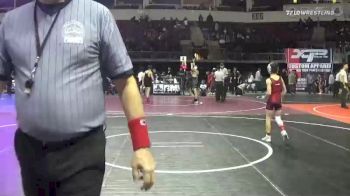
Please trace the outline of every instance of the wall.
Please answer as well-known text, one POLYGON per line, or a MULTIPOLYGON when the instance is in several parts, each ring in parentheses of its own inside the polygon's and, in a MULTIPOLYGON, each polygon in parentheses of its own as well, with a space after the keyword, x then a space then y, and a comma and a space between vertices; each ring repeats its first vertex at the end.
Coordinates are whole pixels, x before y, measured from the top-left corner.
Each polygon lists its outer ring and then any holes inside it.
MULTIPOLYGON (((117 20, 128 20, 134 16, 141 16, 142 14, 146 14, 153 20, 159 20, 164 17, 168 19, 173 18, 183 19, 186 16, 189 20, 193 21, 197 21, 200 14, 205 18, 211 13, 213 16, 215 21, 228 22, 255 23, 266 22, 266 23, 273 22, 295 22, 302 18, 307 19, 309 16, 287 16, 286 11, 259 12, 235 12, 217 11, 195 10, 145 10, 111 10, 113 14, 117 20)), ((350 3, 344 4, 327 4, 334 7, 335 6, 341 9, 342 13, 338 16, 311 16, 311 18, 315 21, 319 19, 321 21, 331 21, 335 19, 339 21, 350 20, 350 3)), ((292 7, 294 8, 303 5, 291 5, 284 8, 289 9, 292 7)), ((306 5, 306 7, 313 7, 316 5, 306 5)))
MULTIPOLYGON (((134 16, 138 17, 146 13, 152 20, 159 20, 164 17, 168 19, 173 18, 183 19, 186 16, 189 20, 193 21, 197 21, 200 14, 205 18, 211 13, 213 16, 215 21, 228 22, 255 23, 285 22, 294 22, 299 21, 300 18, 308 18, 309 16, 287 16, 286 11, 260 12, 236 12, 216 11, 194 10, 174 10, 148 9, 142 10, 130 9, 119 9, 121 10, 112 9, 111 11, 117 20, 129 20, 134 16)), ((315 22, 318 18, 321 21, 330 21, 336 19, 339 21, 350 20, 350 2, 345 4, 336 4, 342 7, 344 13, 340 16, 311 16, 311 17, 315 22)), ((0 14, 0 21, 2 18, 4 14, 0 14)))

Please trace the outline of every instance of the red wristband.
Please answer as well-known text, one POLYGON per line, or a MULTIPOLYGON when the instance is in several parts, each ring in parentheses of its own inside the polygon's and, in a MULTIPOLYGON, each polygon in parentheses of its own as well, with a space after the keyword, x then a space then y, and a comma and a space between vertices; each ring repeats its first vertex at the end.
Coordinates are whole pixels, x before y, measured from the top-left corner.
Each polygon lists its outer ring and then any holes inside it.
POLYGON ((150 145, 150 141, 148 133, 148 128, 146 122, 144 118, 137 118, 128 122, 128 124, 132 141, 133 146, 133 150, 135 151, 141 148, 149 148, 151 144, 150 145))

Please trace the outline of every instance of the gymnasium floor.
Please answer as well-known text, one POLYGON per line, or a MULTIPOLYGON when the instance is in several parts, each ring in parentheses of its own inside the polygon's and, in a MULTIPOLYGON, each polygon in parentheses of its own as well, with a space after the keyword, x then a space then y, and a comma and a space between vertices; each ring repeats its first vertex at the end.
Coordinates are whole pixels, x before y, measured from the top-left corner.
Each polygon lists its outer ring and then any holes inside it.
MULTIPOLYGON (((153 104, 145 105, 153 146, 152 150, 157 160, 157 179, 156 184, 150 192, 141 192, 138 185, 132 182, 131 174, 128 167, 131 159, 131 146, 125 119, 122 113, 120 104, 116 97, 106 97, 106 104, 108 120, 106 154, 107 158, 105 179, 103 185, 102 196, 136 195, 183 196, 272 196, 276 195, 317 196, 350 195, 350 111, 340 109, 332 97, 315 95, 310 96, 302 95, 286 97, 286 103, 283 117, 291 140, 287 143, 282 142, 278 129, 274 125, 271 145, 259 141, 264 135, 264 103, 252 96, 236 97, 228 97, 227 103, 216 103, 213 97, 207 97, 200 100, 204 103, 196 106, 191 104, 192 98, 188 97, 174 97, 161 96, 153 97, 153 104)), ((0 161, 1 165, 0 174, 0 196, 22 196, 21 185, 18 166, 13 148, 13 138, 16 127, 15 123, 14 98, 5 96, 0 101, 0 161)))

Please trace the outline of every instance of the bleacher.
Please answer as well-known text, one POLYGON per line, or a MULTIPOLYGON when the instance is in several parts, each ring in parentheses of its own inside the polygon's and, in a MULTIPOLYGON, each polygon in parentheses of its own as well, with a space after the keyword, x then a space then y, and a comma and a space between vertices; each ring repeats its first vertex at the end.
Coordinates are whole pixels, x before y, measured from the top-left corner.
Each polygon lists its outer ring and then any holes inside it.
POLYGON ((118 21, 118 25, 125 42, 127 46, 128 50, 135 51, 181 51, 180 42, 182 40, 189 40, 190 38, 189 27, 185 27, 182 21, 147 21, 147 18, 142 20, 134 21, 118 21))
POLYGON ((143 7, 143 0, 117 0, 116 3, 117 4, 113 7, 116 9, 139 9, 143 7))

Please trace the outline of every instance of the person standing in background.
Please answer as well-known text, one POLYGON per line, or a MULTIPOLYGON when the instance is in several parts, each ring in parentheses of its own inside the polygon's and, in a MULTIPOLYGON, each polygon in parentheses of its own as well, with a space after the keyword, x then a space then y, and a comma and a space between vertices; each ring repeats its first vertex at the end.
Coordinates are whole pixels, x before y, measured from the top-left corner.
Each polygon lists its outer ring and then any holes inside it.
POLYGON ((334 88, 335 78, 333 73, 331 73, 328 78, 328 86, 329 84, 328 89, 328 93, 332 93, 334 90, 334 88))
POLYGON ((295 70, 294 70, 290 72, 288 76, 288 81, 289 89, 291 94, 295 94, 296 92, 296 75, 295 70))
POLYGON ((215 80, 214 76, 215 78, 215 73, 217 69, 214 67, 211 72, 211 76, 210 77, 212 78, 211 87, 210 85, 210 90, 211 94, 214 94, 216 90, 215 87, 215 80))
POLYGON ((182 62, 180 66, 179 74, 178 74, 180 78, 180 93, 181 95, 185 95, 186 85, 186 74, 187 66, 186 62, 182 62))
POLYGON ((258 69, 255 74, 255 81, 258 83, 262 81, 261 68, 258 68, 258 69))
POLYGON ((214 81, 214 76, 212 72, 208 71, 207 72, 206 74, 207 78, 207 82, 208 94, 211 94, 212 90, 212 88, 214 81))
POLYGON ((319 95, 320 93, 320 96, 323 92, 324 83, 323 78, 321 75, 322 74, 318 74, 317 78, 316 82, 317 80, 317 89, 319 95))
POLYGON ((214 74, 215 82, 215 87, 216 91, 215 93, 216 101, 219 102, 219 101, 224 102, 224 95, 223 97, 224 89, 224 83, 225 75, 223 71, 220 68, 216 70, 214 74))
POLYGON ((144 89, 142 88, 144 87, 143 84, 143 79, 145 74, 143 70, 143 68, 140 68, 139 72, 137 76, 138 80, 138 85, 140 89, 141 94, 143 94, 144 89))
POLYGON ((334 98, 338 97, 339 92, 340 88, 340 70, 339 70, 336 75, 335 80, 333 92, 333 96, 334 98))
POLYGON ((341 107, 345 109, 349 109, 348 108, 346 101, 347 103, 347 97, 349 92, 348 75, 348 64, 344 64, 343 68, 341 70, 339 75, 339 79, 341 87, 341 92, 342 90, 340 97, 341 95, 341 107))
POLYGON ((250 91, 254 91, 255 86, 254 81, 254 77, 253 72, 250 72, 248 76, 247 82, 248 86, 247 84, 247 90, 250 91))
POLYGON ((154 77, 152 70, 152 66, 150 65, 149 65, 147 70, 145 71, 144 76, 142 81, 142 85, 145 89, 146 103, 150 103, 150 96, 151 90, 153 85, 154 77))
POLYGON ((230 83, 230 79, 231 71, 230 69, 226 69, 226 74, 224 80, 224 89, 223 100, 225 101, 227 96, 228 90, 229 92, 230 83))
POLYGON ((228 89, 229 84, 228 86, 229 81, 227 80, 228 78, 229 73, 227 69, 224 64, 225 63, 220 63, 220 70, 223 72, 224 76, 224 82, 223 80, 224 84, 222 94, 222 102, 224 102, 225 101, 228 89))
POLYGON ((172 67, 168 67, 167 71, 167 75, 166 73, 167 77, 172 77, 173 75, 171 68, 172 67))
MULTIPOLYGON (((287 69, 283 69, 282 71, 282 75, 281 76, 284 81, 285 84, 288 84, 288 74, 287 69)), ((289 87, 289 85, 286 85, 287 91, 288 94, 290 92, 289 87)))
POLYGON ((199 96, 198 84, 199 86, 198 82, 199 72, 198 67, 194 62, 192 63, 191 64, 191 72, 192 88, 191 86, 193 93, 194 99, 193 103, 197 105, 198 103, 199 105, 198 94, 199 96))
POLYGON ((306 77, 307 89, 307 91, 309 95, 315 91, 313 89, 314 79, 311 73, 308 73, 306 77))
POLYGON ((239 83, 238 82, 239 74, 236 67, 233 68, 232 78, 231 76, 231 80, 232 88, 231 86, 232 93, 233 95, 237 95, 237 87, 239 83))

